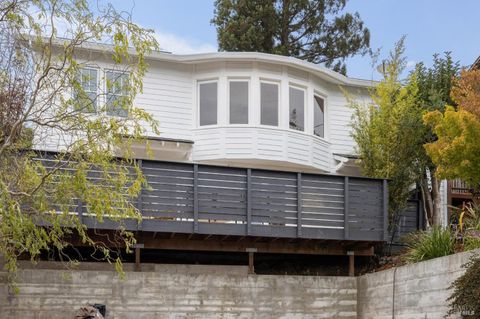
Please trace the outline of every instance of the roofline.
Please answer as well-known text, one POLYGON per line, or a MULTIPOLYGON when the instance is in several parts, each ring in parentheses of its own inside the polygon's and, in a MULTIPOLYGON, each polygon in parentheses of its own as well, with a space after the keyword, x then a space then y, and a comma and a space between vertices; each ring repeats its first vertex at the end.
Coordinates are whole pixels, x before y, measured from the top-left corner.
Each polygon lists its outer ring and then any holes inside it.
MULTIPOLYGON (((370 80, 351 78, 345 76, 339 73, 329 69, 321 65, 310 62, 293 57, 265 53, 255 52, 218 52, 194 54, 180 55, 158 51, 154 51, 146 55, 146 58, 151 60, 173 62, 188 64, 192 64, 219 61, 253 61, 274 63, 291 66, 315 74, 320 77, 335 84, 364 88, 370 88, 375 86, 378 82, 370 80)), ((108 44, 93 43, 89 42, 81 45, 80 47, 86 50, 104 53, 112 50, 112 46, 108 44)), ((56 41, 58 45, 63 45, 60 39, 56 41)), ((136 54, 132 48, 129 53, 136 54)))
POLYGON ((476 58, 476 59, 470 67, 470 70, 479 69, 480 69, 480 56, 476 58))

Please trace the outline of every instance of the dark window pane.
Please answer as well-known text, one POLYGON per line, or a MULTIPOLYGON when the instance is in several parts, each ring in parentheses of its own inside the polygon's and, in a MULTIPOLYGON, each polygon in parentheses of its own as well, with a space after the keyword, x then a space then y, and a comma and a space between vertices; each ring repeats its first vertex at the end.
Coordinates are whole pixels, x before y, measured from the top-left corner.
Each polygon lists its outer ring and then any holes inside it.
POLYGON ((278 84, 261 83, 261 125, 267 125, 278 126, 278 84))
POLYGON ((303 131, 304 129, 304 113, 305 95, 303 90, 298 89, 290 87, 289 92, 289 125, 291 129, 303 131))
POLYGON ((325 128, 324 123, 324 100, 321 98, 315 95, 314 100, 314 133, 315 135, 320 137, 324 137, 324 132, 325 128))
POLYGON ((242 81, 231 81, 230 84, 230 124, 248 124, 248 82, 242 81))
POLYGON ((207 125, 212 125, 217 124, 217 85, 216 81, 211 83, 206 83, 200 84, 199 88, 200 102, 200 126, 207 125))

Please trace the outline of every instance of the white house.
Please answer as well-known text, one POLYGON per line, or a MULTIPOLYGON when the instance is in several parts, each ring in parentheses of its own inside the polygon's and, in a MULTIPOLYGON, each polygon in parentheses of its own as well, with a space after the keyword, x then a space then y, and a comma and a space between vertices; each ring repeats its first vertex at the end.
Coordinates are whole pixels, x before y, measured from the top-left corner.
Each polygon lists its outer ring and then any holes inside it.
MULTIPOLYGON (((148 70, 143 80, 143 92, 136 97, 134 105, 147 111, 159 122, 161 134, 147 133, 154 156, 147 156, 144 145, 136 145, 135 150, 151 188, 142 192, 138 204, 144 218, 140 224, 130 223, 126 228, 150 234, 172 234, 159 241, 151 237, 141 237, 147 246, 165 249, 190 249, 239 252, 248 248, 271 253, 359 254, 372 255, 375 244, 388 240, 388 201, 387 180, 363 178, 356 162, 355 143, 351 135, 352 110, 345 95, 370 103, 369 89, 375 84, 371 81, 349 78, 324 67, 291 57, 251 52, 225 52, 190 55, 178 55, 154 51, 147 58, 148 70), (214 236, 235 237, 239 239, 219 244, 215 241, 192 243, 192 236, 205 236, 204 241, 214 236), (187 238, 172 240, 173 234, 184 234, 187 238), (258 243, 264 240, 273 241, 263 246, 258 243), (349 251, 339 241, 348 242, 349 251)), ((84 90, 94 96, 105 96, 94 103, 107 103, 107 112, 113 116, 128 116, 124 112, 108 105, 109 101, 122 95, 122 90, 110 91, 105 83, 109 78, 124 82, 128 76, 113 70, 107 46, 88 45, 82 54, 87 62, 81 71, 84 90)), ((38 139, 37 148, 56 152, 63 142, 55 134, 48 134, 38 139)), ((105 222, 101 225, 84 216, 83 221, 90 228, 115 229, 117 224, 105 222)))
MULTIPOLYGON (((352 114, 343 90, 355 98, 369 101, 367 89, 373 85, 372 81, 349 78, 321 66, 294 58, 261 53, 225 52, 191 55, 177 55, 155 51, 148 57, 149 68, 143 82, 143 93, 136 96, 135 105, 151 113, 160 124, 161 136, 149 135, 156 159, 161 160, 305 172, 347 175, 360 175, 355 163, 354 141, 350 135, 350 122, 352 114)), ((89 75, 84 87, 87 92, 91 90, 93 95, 102 93, 105 89, 104 78, 114 78, 115 74, 102 52, 105 47, 91 45, 88 66, 81 71, 89 75), (97 48, 98 54, 93 54, 97 48)), ((50 135, 41 139, 41 148, 55 150, 62 143, 50 135)))

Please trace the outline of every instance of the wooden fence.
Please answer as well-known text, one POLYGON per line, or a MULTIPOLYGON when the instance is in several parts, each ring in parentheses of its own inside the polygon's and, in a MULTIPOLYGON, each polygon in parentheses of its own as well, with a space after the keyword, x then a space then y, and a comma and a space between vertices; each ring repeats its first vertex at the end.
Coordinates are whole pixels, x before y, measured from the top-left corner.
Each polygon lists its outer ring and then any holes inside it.
MULTIPOLYGON (((387 180, 264 170, 142 160, 140 165, 150 187, 142 190, 136 204, 143 217, 141 223, 134 221, 126 221, 126 229, 156 232, 189 233, 220 235, 250 236, 368 241, 387 241, 387 221, 388 191, 387 180)), ((107 220, 103 223, 98 223, 88 212, 88 208, 81 205, 76 211, 81 215, 83 221, 88 227, 110 229, 117 227, 116 223, 107 220)))

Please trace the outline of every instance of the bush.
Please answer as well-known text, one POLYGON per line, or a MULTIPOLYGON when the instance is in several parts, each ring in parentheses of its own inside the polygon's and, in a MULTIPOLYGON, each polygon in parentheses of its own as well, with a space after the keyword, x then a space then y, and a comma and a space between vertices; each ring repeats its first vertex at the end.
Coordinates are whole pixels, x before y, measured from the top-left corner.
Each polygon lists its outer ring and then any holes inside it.
POLYGON ((408 250, 405 257, 407 262, 413 263, 427 260, 452 254, 455 252, 455 238, 450 229, 443 229, 439 227, 435 227, 430 230, 414 233, 407 237, 406 242, 409 249, 408 250))
POLYGON ((465 318, 480 318, 480 258, 476 255, 466 264, 462 267, 466 268, 466 272, 456 280, 452 284, 450 288, 454 290, 452 294, 448 299, 449 303, 449 310, 448 315, 454 315, 452 314, 462 313, 466 315, 465 318))

